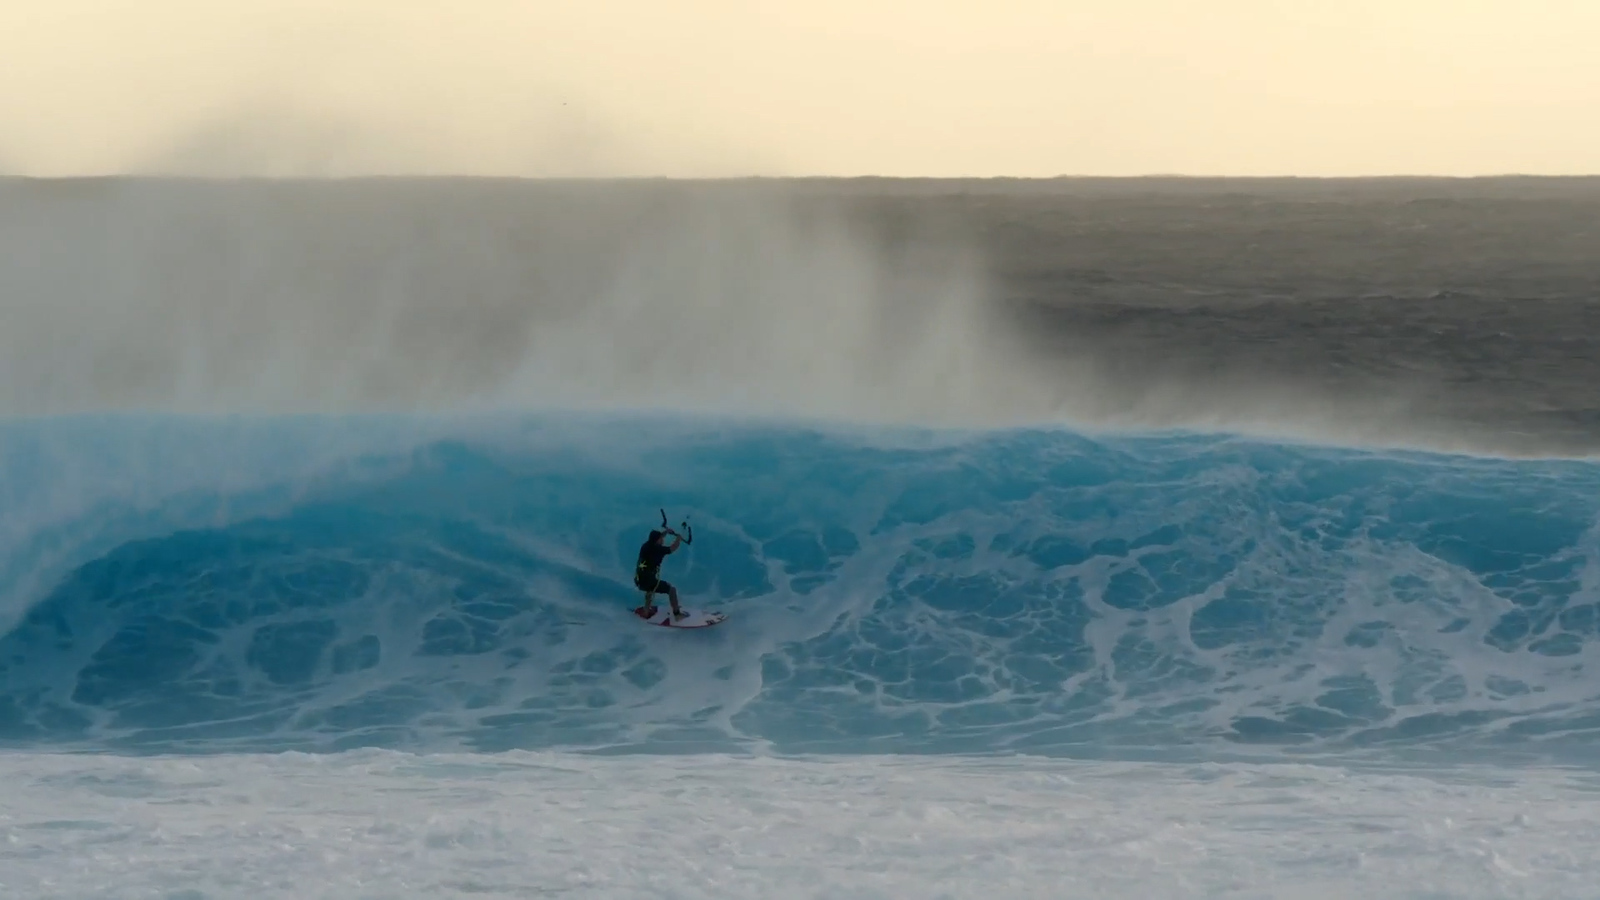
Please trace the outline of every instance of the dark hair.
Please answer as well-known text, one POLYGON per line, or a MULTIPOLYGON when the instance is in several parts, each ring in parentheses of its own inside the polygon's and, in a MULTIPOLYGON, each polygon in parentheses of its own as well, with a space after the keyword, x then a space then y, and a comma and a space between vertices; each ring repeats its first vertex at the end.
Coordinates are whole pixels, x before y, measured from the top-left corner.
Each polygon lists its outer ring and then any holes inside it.
POLYGON ((658 530, 652 530, 649 535, 649 541, 654 542, 659 540, 663 536, 663 532, 658 530))

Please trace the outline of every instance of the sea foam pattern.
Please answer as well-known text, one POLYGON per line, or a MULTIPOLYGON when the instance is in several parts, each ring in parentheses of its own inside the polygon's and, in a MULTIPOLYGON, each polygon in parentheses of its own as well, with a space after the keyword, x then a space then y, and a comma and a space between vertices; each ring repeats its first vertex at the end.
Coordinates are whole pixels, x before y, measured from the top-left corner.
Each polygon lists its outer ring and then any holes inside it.
POLYGON ((1584 462, 1486 460, 1179 435, 1110 438, 1041 430, 973 434, 879 433, 660 418, 581 420, 544 417, 468 425, 368 420, 260 420, 253 423, 128 419, 6 426, 6 632, 0 639, 0 740, 10 744, 162 749, 607 749, 613 752, 700 752, 763 748, 782 752, 1019 753, 1134 758, 1295 752, 1587 754, 1600 716, 1597 663, 1600 467, 1584 462), (696 540, 664 567, 690 606, 725 610, 728 623, 696 634, 647 629, 632 620, 631 557, 661 508, 694 524, 696 540), (47 452, 70 436, 75 456, 47 452))

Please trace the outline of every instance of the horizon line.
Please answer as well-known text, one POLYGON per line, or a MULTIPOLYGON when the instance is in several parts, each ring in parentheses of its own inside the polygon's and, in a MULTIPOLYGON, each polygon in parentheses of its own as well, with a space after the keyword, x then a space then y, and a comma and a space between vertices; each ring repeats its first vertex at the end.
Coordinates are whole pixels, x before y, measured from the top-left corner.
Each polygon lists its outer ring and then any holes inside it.
POLYGON ((1097 175, 1075 174, 1039 175, 731 175, 707 176, 643 175, 532 175, 452 173, 377 173, 334 175, 300 175, 247 174, 229 175, 139 172, 51 175, 0 173, 0 181, 56 182, 126 180, 220 182, 268 181, 291 182, 389 181, 408 180, 460 180, 582 183, 599 182, 649 182, 698 183, 780 181, 1001 182, 1134 181, 1306 181, 1311 182, 1400 181, 1583 180, 1600 178, 1600 171, 1590 173, 1542 174, 1513 172, 1490 174, 1458 175, 1399 173, 1375 175, 1299 175, 1295 174, 1203 175, 1176 173, 1149 173, 1133 175, 1097 175))

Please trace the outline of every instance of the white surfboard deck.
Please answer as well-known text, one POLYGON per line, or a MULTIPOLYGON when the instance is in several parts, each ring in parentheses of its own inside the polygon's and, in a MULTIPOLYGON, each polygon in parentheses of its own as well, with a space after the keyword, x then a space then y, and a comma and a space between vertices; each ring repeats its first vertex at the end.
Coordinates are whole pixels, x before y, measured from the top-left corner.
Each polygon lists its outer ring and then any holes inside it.
POLYGON ((703 628, 712 626, 724 621, 727 617, 720 612, 704 611, 684 607, 683 611, 687 614, 683 619, 672 619, 669 603, 656 603, 655 615, 648 620, 638 616, 637 608, 632 614, 649 625, 681 629, 688 628, 703 628))

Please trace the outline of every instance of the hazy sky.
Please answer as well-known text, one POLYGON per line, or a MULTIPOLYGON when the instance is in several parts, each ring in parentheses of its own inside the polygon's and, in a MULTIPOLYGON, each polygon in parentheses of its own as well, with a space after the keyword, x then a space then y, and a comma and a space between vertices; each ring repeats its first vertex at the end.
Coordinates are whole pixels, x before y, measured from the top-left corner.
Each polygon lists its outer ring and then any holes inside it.
POLYGON ((45 175, 140 171, 306 175, 360 173, 788 175, 1469 174, 1600 172, 1600 2, 1593 0, 611 0, 3 0, 0 4, 0 171, 45 175))

